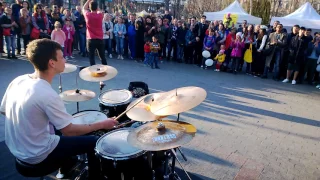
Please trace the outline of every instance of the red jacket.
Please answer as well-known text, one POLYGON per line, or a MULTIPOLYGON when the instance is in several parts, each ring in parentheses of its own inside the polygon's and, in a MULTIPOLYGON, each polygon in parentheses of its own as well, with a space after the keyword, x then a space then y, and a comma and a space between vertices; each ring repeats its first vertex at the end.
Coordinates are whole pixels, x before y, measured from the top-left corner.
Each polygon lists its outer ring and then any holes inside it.
POLYGON ((73 27, 71 26, 70 25, 70 29, 68 32, 67 27, 65 24, 64 27, 61 29, 65 32, 66 38, 67 41, 69 38, 68 37, 70 33, 70 39, 72 40, 73 40, 73 36, 75 33, 75 31, 73 27))
POLYGON ((151 51, 150 44, 145 44, 144 47, 144 52, 146 53, 150 53, 151 51))
POLYGON ((236 39, 236 35, 231 35, 233 34, 229 33, 226 38, 225 45, 226 49, 229 49, 230 45, 231 47, 232 39, 236 39))

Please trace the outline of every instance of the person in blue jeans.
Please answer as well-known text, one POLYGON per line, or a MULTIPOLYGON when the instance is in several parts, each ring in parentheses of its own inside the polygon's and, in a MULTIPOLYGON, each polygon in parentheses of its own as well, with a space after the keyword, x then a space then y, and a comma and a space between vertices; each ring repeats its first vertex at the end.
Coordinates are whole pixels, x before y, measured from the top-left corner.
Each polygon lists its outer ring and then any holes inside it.
POLYGON ((17 59, 17 57, 15 55, 16 43, 15 38, 16 40, 17 28, 19 27, 17 22, 13 20, 12 13, 12 9, 6 6, 5 11, 6 14, 1 17, 1 25, 3 29, 3 35, 5 36, 5 40, 7 49, 8 59, 13 58, 13 59, 17 59), (8 32, 8 34, 5 34, 5 32, 8 32))
POLYGON ((123 19, 120 17, 118 17, 118 22, 119 23, 115 24, 114 29, 114 34, 116 41, 117 51, 118 55, 118 59, 122 59, 123 61, 124 57, 123 59, 124 42, 125 34, 127 33, 125 25, 123 23, 123 19))
POLYGON ((151 54, 150 52, 151 65, 150 63, 152 69, 154 68, 153 64, 155 64, 155 68, 158 69, 160 69, 158 65, 159 53, 160 49, 161 51, 160 43, 158 43, 158 37, 154 36, 153 35, 152 40, 153 41, 150 45, 151 54))
POLYGON ((136 33, 135 20, 135 16, 134 14, 130 14, 129 16, 129 20, 130 20, 127 24, 127 31, 129 47, 131 53, 131 57, 129 58, 133 59, 136 58, 136 33))
POLYGON ((150 43, 148 39, 144 46, 145 59, 144 62, 145 65, 150 65, 150 53, 151 55, 150 43))
POLYGON ((110 15, 106 13, 104 16, 104 19, 102 25, 103 31, 104 35, 103 33, 103 38, 105 42, 105 46, 108 54, 110 59, 111 57, 112 59, 112 46, 113 30, 113 24, 110 19, 111 19, 111 17, 110 15))

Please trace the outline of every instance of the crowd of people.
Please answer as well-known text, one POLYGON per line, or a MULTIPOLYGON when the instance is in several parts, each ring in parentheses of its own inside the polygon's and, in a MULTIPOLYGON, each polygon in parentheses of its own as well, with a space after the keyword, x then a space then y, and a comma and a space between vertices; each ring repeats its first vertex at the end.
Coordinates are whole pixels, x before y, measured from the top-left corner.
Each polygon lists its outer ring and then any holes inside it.
MULTIPOLYGON (((21 38, 25 49, 30 40, 42 38, 49 38, 61 44, 64 49, 64 58, 73 59, 74 50, 78 50, 83 57, 89 56, 91 66, 95 64, 94 57, 97 49, 103 64, 107 64, 106 57, 113 58, 115 54, 118 59, 134 59, 138 62, 142 62, 147 66, 159 68, 158 61, 175 61, 179 63, 195 64, 204 69, 208 68, 205 63, 206 59, 202 54, 204 50, 209 51, 211 59, 215 60, 213 67, 216 71, 224 71, 236 74, 243 71, 256 77, 268 78, 269 73, 273 71, 273 79, 288 82, 292 78, 292 84, 303 83, 306 79, 309 84, 315 84, 319 79, 319 74, 316 69, 320 52, 320 34, 312 33, 311 29, 297 25, 292 27, 292 32, 288 33, 281 23, 277 21, 271 26, 248 24, 246 20, 237 28, 228 21, 216 21, 210 22, 206 20, 206 16, 202 16, 199 21, 194 17, 179 20, 172 17, 168 11, 159 16, 152 13, 146 16, 138 16, 130 11, 128 17, 117 12, 113 13, 103 12, 96 8, 95 14, 100 14, 96 17, 88 17, 82 12, 82 7, 78 6, 73 10, 67 9, 53 5, 52 8, 36 3, 32 9, 27 1, 18 0, 9 7, 1 7, 1 22, 2 30, 0 36, 5 38, 8 58, 16 58, 15 49, 17 49, 17 54, 21 54, 21 38), (252 55, 250 62, 245 60, 244 55, 249 48, 252 55), (102 18, 101 26, 95 23, 102 18), (223 54, 223 58, 218 59, 223 54)), ((0 51, 3 52, 3 40, 0 39, 0 51)))

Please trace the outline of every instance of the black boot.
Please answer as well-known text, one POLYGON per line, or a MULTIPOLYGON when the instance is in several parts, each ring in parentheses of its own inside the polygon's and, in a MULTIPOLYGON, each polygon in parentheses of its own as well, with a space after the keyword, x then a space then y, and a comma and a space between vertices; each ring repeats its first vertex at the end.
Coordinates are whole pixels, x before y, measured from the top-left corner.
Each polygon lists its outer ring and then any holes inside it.
POLYGON ((269 67, 265 67, 264 70, 264 72, 262 76, 260 77, 266 79, 268 78, 268 75, 269 67))

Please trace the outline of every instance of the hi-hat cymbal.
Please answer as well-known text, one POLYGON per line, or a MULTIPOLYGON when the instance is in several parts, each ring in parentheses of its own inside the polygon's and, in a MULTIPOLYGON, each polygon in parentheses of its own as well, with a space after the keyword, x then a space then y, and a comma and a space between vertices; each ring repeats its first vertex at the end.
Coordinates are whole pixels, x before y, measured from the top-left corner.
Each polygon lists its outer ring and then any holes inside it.
POLYGON ((130 103, 130 105, 126 108, 128 109, 132 107, 136 102, 141 101, 140 103, 139 103, 126 113, 129 118, 135 121, 140 121, 144 122, 147 121, 151 121, 158 120, 159 118, 163 118, 161 116, 157 116, 150 111, 150 104, 146 102, 143 100, 140 99, 149 99, 149 97, 156 99, 161 96, 161 93, 152 93, 154 94, 149 94, 145 96, 141 97, 130 103))
POLYGON ((79 74, 80 78, 86 81, 95 82, 97 82, 109 80, 113 78, 117 75, 118 72, 117 71, 114 67, 106 65, 92 65, 94 66, 90 66, 81 70, 79 74))
POLYGON ((66 63, 65 64, 65 68, 63 72, 61 73, 69 73, 73 72, 77 70, 77 66, 72 64, 66 63))
POLYGON ((186 122, 176 121, 163 120, 159 121, 150 122, 132 130, 129 134, 127 139, 130 144, 135 147, 143 150, 152 151, 158 151, 170 149, 178 147, 183 145, 191 141, 195 135, 197 129, 192 125, 186 122))
POLYGON ((63 101, 72 102, 78 102, 87 101, 93 99, 95 97, 95 93, 91 91, 87 90, 79 90, 79 92, 76 90, 68 90, 59 94, 59 95, 63 101))
POLYGON ((150 108, 151 112, 155 114, 156 115, 161 116, 177 114, 191 109, 195 107, 205 100, 207 94, 205 90, 199 87, 195 87, 192 86, 188 87, 184 87, 175 89, 161 95, 161 96, 150 103, 151 107, 150 108))

